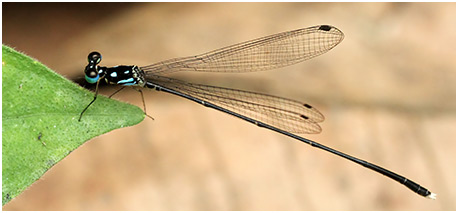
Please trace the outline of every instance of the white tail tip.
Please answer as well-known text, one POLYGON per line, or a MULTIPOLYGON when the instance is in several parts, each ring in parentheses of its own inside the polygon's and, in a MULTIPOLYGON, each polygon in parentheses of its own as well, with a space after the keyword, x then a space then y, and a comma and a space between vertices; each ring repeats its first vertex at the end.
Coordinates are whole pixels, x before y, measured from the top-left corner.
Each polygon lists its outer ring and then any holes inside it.
POLYGON ((436 198, 436 194, 435 193, 431 193, 431 194, 426 197, 433 200, 437 199, 436 198))

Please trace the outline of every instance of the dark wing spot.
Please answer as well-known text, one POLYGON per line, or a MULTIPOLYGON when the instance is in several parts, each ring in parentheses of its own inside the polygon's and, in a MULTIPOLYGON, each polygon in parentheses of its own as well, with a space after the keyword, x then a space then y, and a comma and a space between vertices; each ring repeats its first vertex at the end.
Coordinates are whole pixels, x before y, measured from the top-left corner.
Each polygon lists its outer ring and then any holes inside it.
POLYGON ((308 119, 310 118, 304 115, 300 115, 300 117, 307 120, 308 119))
POLYGON ((309 105, 307 105, 309 104, 304 104, 305 107, 311 109, 313 107, 309 105))
POLYGON ((332 30, 331 29, 331 26, 327 25, 321 25, 319 28, 319 30, 328 31, 332 30))

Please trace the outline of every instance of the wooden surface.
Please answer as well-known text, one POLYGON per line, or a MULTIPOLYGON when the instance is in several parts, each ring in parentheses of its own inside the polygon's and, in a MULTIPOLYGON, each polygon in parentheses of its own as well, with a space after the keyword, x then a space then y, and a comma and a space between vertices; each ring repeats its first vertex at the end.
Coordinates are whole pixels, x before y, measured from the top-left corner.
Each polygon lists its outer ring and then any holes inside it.
MULTIPOLYGON (((89 141, 56 165, 26 191, 6 205, 2 210, 456 210, 456 42, 455 3, 235 3, 83 4, 17 4, 3 3, 3 42, 37 59, 68 78, 82 78, 87 54, 95 49, 103 54, 103 65, 131 64, 146 65, 165 59, 193 55, 247 40, 283 31, 323 24, 335 25, 346 34, 344 41, 328 53, 307 62, 275 71, 244 74, 198 74, 186 76, 194 82, 237 88, 281 96, 303 101, 319 109, 326 117, 321 134, 303 136, 394 171, 417 182, 439 195, 435 201, 420 197, 398 183, 346 160, 286 137, 177 97, 152 91, 146 91, 147 112, 156 120, 146 119, 138 125, 113 131, 89 141)), ((128 90, 114 97, 142 107, 139 94, 128 90)), ((107 96, 116 89, 112 88, 101 91, 107 96)))

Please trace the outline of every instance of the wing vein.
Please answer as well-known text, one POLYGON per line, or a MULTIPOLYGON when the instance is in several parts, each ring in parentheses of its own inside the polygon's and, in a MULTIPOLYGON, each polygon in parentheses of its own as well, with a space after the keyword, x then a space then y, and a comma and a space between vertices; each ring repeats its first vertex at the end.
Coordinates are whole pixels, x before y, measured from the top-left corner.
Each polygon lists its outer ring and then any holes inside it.
POLYGON ((318 123, 324 121, 324 116, 316 109, 306 104, 284 98, 258 93, 214 86, 190 83, 167 77, 153 74, 147 74, 148 81, 165 88, 179 92, 228 109, 240 114, 257 120, 287 131, 298 133, 319 133, 321 129, 318 123))
POLYGON ((141 68, 146 72, 163 75, 179 71, 221 72, 247 72, 260 71, 274 69, 298 63, 312 58, 327 52, 341 42, 344 37, 343 33, 335 27, 329 26, 329 29, 323 30, 321 25, 312 27, 295 30, 276 34, 240 43, 199 55, 188 57, 176 58, 149 65, 141 68))

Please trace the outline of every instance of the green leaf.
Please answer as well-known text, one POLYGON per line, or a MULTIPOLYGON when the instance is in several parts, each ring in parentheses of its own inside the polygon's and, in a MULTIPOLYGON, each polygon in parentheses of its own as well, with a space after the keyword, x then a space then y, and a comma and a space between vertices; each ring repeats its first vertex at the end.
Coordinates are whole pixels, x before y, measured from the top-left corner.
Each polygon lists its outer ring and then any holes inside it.
POLYGON ((3 45, 2 50, 2 169, 2 206, 10 201, 43 175, 50 168, 86 141, 94 137, 118 128, 134 125, 144 120, 144 112, 138 107, 99 96, 94 103, 85 113, 80 123, 78 119, 81 112, 93 98, 94 94, 73 83, 52 71, 40 63, 10 48, 3 45))

